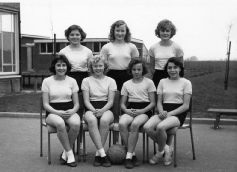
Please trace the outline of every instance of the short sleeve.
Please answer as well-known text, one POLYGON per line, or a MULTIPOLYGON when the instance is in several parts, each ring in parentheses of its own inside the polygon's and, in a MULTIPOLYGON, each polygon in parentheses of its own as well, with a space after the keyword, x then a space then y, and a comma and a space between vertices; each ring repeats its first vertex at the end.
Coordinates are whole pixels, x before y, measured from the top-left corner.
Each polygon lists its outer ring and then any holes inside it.
POLYGON ((155 86, 153 81, 149 79, 149 83, 148 92, 155 92, 156 90, 155 86))
POLYGON ((124 83, 121 90, 121 95, 128 96, 128 92, 126 86, 126 84, 124 83))
POLYGON ((115 80, 111 78, 110 85, 109 86, 109 90, 112 91, 116 91, 117 90, 117 86, 115 80))
POLYGON ((81 90, 85 91, 89 91, 89 82, 87 78, 84 78, 81 85, 81 90))
POLYGON ((46 92, 49 93, 49 88, 47 83, 47 79, 48 78, 44 79, 42 85, 42 89, 41 87, 42 92, 46 92))
POLYGON ((154 58, 155 57, 154 52, 152 47, 151 46, 148 52, 149 56, 154 58))
POLYGON ((184 94, 192 94, 192 85, 190 81, 188 80, 186 80, 184 87, 184 94))
POLYGON ((72 92, 74 93, 79 91, 79 88, 77 83, 75 79, 73 79, 72 82, 72 92))
POLYGON ((137 48, 134 44, 131 44, 131 49, 132 51, 131 56, 132 58, 137 57, 139 57, 139 52, 137 48))
POLYGON ((108 56, 108 52, 107 48, 108 44, 105 44, 102 48, 100 54, 102 56, 106 58, 107 60, 108 56))
POLYGON ((184 55, 184 53, 181 47, 177 44, 175 44, 175 47, 176 57, 183 57, 184 55))
POLYGON ((163 90, 163 79, 161 79, 158 85, 157 90, 157 94, 162 94, 163 90))

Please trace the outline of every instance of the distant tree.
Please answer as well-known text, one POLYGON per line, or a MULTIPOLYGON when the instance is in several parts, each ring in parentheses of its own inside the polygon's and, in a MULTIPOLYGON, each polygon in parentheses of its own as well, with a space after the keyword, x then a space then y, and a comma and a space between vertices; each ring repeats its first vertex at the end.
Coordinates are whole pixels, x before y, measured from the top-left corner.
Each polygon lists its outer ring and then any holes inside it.
POLYGON ((198 58, 196 56, 192 56, 185 59, 187 61, 198 61, 198 58))

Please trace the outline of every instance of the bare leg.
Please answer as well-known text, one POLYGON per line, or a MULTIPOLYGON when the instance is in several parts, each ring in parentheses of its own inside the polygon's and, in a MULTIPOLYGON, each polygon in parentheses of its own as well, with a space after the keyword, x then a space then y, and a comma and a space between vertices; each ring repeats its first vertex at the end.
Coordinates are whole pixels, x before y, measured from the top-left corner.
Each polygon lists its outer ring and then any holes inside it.
POLYGON ((128 139, 129 135, 128 126, 130 125, 134 118, 129 115, 125 114, 121 116, 119 122, 119 129, 121 137, 122 140, 126 148, 128 148, 128 139))
POLYGON ((156 129, 157 133, 157 142, 159 147, 158 148, 159 152, 163 151, 166 144, 167 139, 167 135, 166 131, 167 129, 175 127, 180 125, 180 123, 177 117, 172 116, 170 117, 169 117, 165 119, 157 125, 156 129))
POLYGON ((159 115, 155 115, 153 116, 145 123, 143 127, 145 131, 151 139, 155 141, 156 143, 158 142, 157 137, 157 133, 156 129, 157 125, 163 120, 159 120, 161 119, 157 116, 159 115))
POLYGON ((114 118, 113 113, 109 110, 105 112, 104 113, 100 119, 100 125, 99 130, 101 139, 102 147, 104 147, 105 143, 106 142, 109 131, 109 127, 112 122, 113 122, 114 118))
POLYGON ((85 121, 88 125, 89 133, 91 138, 97 149, 98 150, 102 149, 103 147, 101 142, 101 138, 100 133, 98 128, 98 124, 97 119, 94 115, 93 112, 89 111, 88 110, 85 114, 85 118, 84 116, 85 121))
POLYGON ((143 114, 136 116, 132 122, 131 125, 131 129, 130 134, 128 138, 128 152, 133 153, 135 149, 138 139, 139 135, 139 130, 140 126, 141 126, 148 120, 148 116, 144 114, 143 114))
POLYGON ((69 141, 71 148, 72 148, 74 143, 78 136, 80 128, 80 118, 78 114, 76 113, 74 114, 69 118, 66 121, 67 124, 69 125, 70 129, 68 133, 69 141))
POLYGON ((56 128, 57 130, 57 135, 62 145, 67 152, 71 150, 71 147, 69 141, 68 134, 66 130, 65 122, 60 116, 53 114, 48 114, 50 115, 46 118, 46 122, 47 124, 52 126, 56 128))

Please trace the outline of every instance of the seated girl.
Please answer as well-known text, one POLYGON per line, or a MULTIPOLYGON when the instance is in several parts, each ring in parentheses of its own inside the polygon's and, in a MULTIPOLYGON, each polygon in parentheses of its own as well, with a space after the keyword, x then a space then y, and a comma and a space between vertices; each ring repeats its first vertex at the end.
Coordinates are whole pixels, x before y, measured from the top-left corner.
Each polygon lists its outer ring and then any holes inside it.
POLYGON ((73 144, 78 136, 80 127, 80 118, 77 113, 79 108, 78 93, 79 89, 76 80, 66 75, 71 69, 71 65, 68 60, 64 55, 60 55, 53 59, 50 66, 49 70, 53 75, 43 80, 42 86, 43 98, 43 105, 46 111, 46 123, 56 128, 57 130, 57 135, 64 149, 60 157, 61 164, 65 164, 72 167, 76 167, 75 158, 72 149, 73 144), (66 128, 66 124, 70 127, 69 132, 67 132, 66 128))
POLYGON ((190 100, 192 93, 192 85, 190 81, 184 78, 183 79, 184 73, 184 69, 182 61, 178 58, 174 57, 170 58, 165 66, 165 70, 169 77, 161 80, 159 84, 157 89, 158 99, 157 106, 159 114, 153 116, 148 120, 144 126, 145 131, 146 131, 150 138, 154 140, 158 145, 158 152, 148 161, 152 164, 156 164, 160 159, 165 152, 164 165, 170 165, 172 162, 172 156, 173 150, 171 146, 172 142, 167 144, 166 145, 167 139, 167 135, 166 131, 171 128, 175 127, 182 126, 185 120, 189 106, 190 100))
POLYGON ((125 167, 129 169, 133 168, 133 166, 138 166, 139 162, 136 156, 134 151, 138 140, 139 133, 139 129, 149 118, 152 114, 151 110, 155 107, 155 93, 156 89, 154 84, 152 80, 143 76, 147 73, 147 69, 144 62, 141 58, 133 58, 129 64, 128 69, 128 74, 132 75, 132 79, 124 83, 121 92, 122 97, 121 98, 121 108, 124 113, 120 118, 119 123, 119 127, 120 133, 122 140, 126 147, 127 151, 125 162, 125 167), (129 126, 131 129, 130 134, 128 128, 129 126))
POLYGON ((88 68, 92 75, 84 79, 83 78, 81 89, 82 87, 84 102, 87 109, 84 117, 85 122, 88 124, 89 132, 91 138, 95 145, 97 150, 95 155, 95 159, 93 165, 96 166, 101 166, 107 167, 112 166, 105 152, 104 147, 108 135, 110 123, 113 123, 114 118, 113 114, 110 109, 113 105, 114 98, 117 87, 114 79, 110 78, 105 75, 108 70, 108 63, 103 56, 97 55, 91 58, 90 57, 88 64, 88 68))

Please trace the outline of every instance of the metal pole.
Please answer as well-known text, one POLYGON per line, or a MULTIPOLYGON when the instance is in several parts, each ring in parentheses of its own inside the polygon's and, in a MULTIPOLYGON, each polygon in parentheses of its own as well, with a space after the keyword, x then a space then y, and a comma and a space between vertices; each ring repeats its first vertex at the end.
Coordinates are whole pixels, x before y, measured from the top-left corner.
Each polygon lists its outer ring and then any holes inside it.
POLYGON ((228 83, 229 69, 229 62, 230 56, 231 44, 231 40, 229 43, 229 49, 227 55, 227 59, 226 70, 225 83, 225 90, 229 89, 228 88, 228 83))

